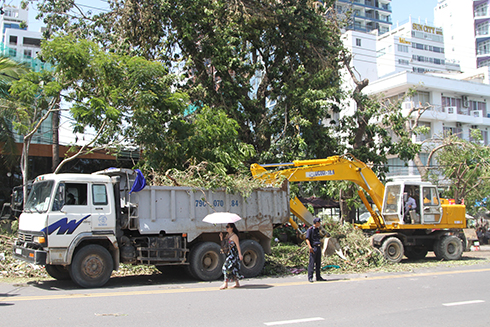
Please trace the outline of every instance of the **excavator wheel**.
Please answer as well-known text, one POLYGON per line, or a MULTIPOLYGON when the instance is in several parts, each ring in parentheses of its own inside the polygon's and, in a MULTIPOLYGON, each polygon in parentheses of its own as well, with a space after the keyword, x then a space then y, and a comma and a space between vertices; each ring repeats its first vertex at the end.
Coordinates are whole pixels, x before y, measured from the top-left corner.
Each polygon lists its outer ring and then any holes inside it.
POLYGON ((438 259, 451 260, 457 260, 461 258, 463 250, 462 240, 458 237, 453 235, 449 235, 451 236, 446 236, 440 239, 436 244, 437 248, 435 252, 438 259))
POLYGON ((404 253, 404 248, 402 242, 396 237, 388 237, 388 238, 384 240, 380 249, 383 254, 383 255, 388 262, 393 263, 398 263, 402 260, 404 253))

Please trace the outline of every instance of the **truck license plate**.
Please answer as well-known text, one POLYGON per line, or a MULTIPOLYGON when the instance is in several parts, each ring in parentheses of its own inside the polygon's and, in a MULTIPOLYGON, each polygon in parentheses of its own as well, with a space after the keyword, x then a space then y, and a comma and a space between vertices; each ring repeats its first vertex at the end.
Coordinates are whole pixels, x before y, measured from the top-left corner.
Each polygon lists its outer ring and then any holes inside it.
POLYGON ((22 249, 17 248, 15 251, 17 254, 21 255, 22 253, 22 249))

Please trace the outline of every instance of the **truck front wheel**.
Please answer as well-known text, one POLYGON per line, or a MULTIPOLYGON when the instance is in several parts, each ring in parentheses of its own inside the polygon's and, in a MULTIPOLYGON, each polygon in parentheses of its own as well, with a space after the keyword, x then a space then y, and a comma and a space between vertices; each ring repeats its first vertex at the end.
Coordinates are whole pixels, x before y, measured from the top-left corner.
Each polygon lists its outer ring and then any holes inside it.
POLYGON ((402 260, 404 253, 404 248, 402 242, 396 237, 388 237, 383 243, 380 249, 384 256, 386 260, 392 263, 398 263, 402 260))
POLYGON ((70 279, 70 275, 68 270, 65 266, 57 265, 52 265, 46 264, 45 268, 48 274, 53 278, 59 280, 68 280, 70 279))
POLYGON ((197 279, 208 281, 218 279, 222 274, 222 268, 224 261, 224 256, 220 254, 221 247, 217 244, 212 242, 206 242, 195 245, 191 250, 189 256, 189 268, 191 275, 197 279))
POLYGON ((242 242, 240 242, 240 246, 243 258, 241 265, 241 272, 245 278, 249 278, 254 277, 260 274, 264 266, 265 262, 265 258, 264 251, 261 245, 255 241, 251 240, 245 240, 242 242))
POLYGON ((69 269, 70 275, 73 281, 81 287, 88 288, 100 287, 107 283, 110 278, 113 268, 113 261, 111 255, 107 249, 99 245, 91 244, 92 245, 85 246, 76 252, 69 269))
POLYGON ((446 236, 440 239, 437 243, 437 247, 436 256, 445 260, 457 260, 461 258, 463 250, 462 240, 456 236, 452 235, 450 236, 446 236))

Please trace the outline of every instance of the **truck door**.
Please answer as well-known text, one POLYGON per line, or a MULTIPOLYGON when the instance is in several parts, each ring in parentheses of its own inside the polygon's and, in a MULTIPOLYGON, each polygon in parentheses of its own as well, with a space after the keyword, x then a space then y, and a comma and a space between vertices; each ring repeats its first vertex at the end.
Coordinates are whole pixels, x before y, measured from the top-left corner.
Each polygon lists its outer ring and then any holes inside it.
POLYGON ((110 231, 112 234, 115 229, 115 212, 113 208, 109 190, 108 189, 109 185, 101 183, 96 185, 95 183, 91 185, 92 218, 92 227, 94 231, 96 230, 101 231, 103 230, 110 231))
POLYGON ((437 191, 436 187, 423 187, 423 197, 422 201, 423 201, 421 213, 422 217, 422 221, 425 223, 439 223, 441 218, 441 209, 439 197, 437 191))
POLYGON ((87 203, 88 189, 87 183, 70 183, 60 182, 54 195, 54 199, 51 210, 48 216, 47 228, 48 244, 50 248, 54 248, 58 247, 63 248, 68 247, 77 234, 84 232, 90 231, 91 227, 91 211, 87 203))

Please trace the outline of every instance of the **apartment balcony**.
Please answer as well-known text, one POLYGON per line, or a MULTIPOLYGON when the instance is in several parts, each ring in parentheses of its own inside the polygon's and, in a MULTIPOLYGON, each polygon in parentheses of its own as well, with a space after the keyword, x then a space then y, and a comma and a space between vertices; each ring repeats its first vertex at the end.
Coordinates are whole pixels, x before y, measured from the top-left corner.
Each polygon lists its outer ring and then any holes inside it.
POLYGON ((392 12, 391 5, 388 3, 380 3, 383 1, 378 1, 378 6, 376 6, 376 1, 368 0, 337 0, 338 2, 347 4, 352 5, 355 9, 355 7, 366 8, 370 8, 381 11, 392 14, 390 13, 392 12))

